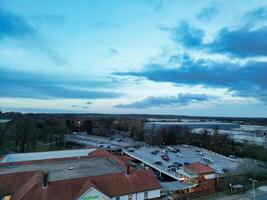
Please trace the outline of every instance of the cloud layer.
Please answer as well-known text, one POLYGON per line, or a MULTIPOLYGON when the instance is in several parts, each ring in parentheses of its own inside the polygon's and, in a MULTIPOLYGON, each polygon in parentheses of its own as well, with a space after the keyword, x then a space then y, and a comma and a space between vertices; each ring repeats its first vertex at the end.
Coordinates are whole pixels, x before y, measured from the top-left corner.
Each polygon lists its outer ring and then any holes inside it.
POLYGON ((120 108, 137 109, 143 109, 153 107, 167 107, 165 106, 178 107, 183 106, 194 103, 205 101, 206 101, 210 98, 207 95, 203 94, 194 94, 188 93, 182 94, 184 93, 180 94, 177 94, 177 96, 154 97, 152 96, 146 98, 140 101, 136 101, 132 103, 128 104, 119 104, 114 107, 120 108))
POLYGON ((76 99, 95 99, 116 98, 122 95, 121 94, 110 90, 108 85, 111 85, 111 83, 99 81, 88 81, 73 79, 69 79, 66 77, 63 78, 59 76, 47 75, 40 74, 34 73, 6 70, 0 68, 0 86, 1 88, 0 93, 0 97, 18 97, 23 98, 42 99, 63 98, 67 99, 71 98, 76 99))

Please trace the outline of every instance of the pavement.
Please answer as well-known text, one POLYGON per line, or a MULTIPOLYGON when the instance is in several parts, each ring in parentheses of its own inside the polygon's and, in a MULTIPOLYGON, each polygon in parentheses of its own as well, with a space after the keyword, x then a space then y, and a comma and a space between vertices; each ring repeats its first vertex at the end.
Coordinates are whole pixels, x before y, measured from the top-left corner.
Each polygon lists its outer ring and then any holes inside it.
POLYGON ((128 147, 133 145, 133 142, 131 138, 126 138, 121 136, 119 137, 112 137, 112 139, 107 139, 109 138, 99 136, 83 134, 80 134, 76 133, 78 134, 73 134, 68 137, 67 140, 79 143, 84 145, 93 146, 100 148, 113 150, 128 147))

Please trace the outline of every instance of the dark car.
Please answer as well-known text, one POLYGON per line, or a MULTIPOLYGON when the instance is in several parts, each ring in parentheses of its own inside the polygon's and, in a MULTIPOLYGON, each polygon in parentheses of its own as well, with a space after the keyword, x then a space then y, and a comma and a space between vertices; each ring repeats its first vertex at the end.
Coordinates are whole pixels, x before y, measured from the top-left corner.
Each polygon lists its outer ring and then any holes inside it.
POLYGON ((178 162, 174 162, 173 165, 179 168, 180 167, 182 167, 182 164, 178 162))
POLYGON ((158 150, 154 150, 150 152, 152 153, 150 154, 156 155, 160 152, 158 150))
POLYGON ((162 165, 162 162, 161 161, 157 161, 153 163, 157 165, 162 165))
POLYGON ((169 161, 169 156, 166 154, 162 155, 161 154, 162 159, 166 161, 169 161))
POLYGON ((184 162, 184 165, 189 165, 191 163, 188 162, 184 162))

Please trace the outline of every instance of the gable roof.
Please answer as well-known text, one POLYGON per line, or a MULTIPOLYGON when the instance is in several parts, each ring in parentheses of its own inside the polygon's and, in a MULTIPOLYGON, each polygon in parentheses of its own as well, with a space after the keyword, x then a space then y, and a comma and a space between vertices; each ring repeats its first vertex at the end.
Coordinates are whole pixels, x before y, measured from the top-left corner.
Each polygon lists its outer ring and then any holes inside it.
POLYGON ((188 165, 184 166, 185 169, 190 171, 191 172, 198 174, 213 173, 214 173, 214 169, 210 167, 199 162, 195 162, 193 163, 192 163, 188 165))
POLYGON ((36 174, 34 175, 19 188, 15 193, 12 198, 18 200, 23 199, 25 195, 31 191, 37 184, 40 184, 40 186, 42 185, 43 175, 43 173, 41 172, 36 172, 36 174))
POLYGON ((155 190, 161 188, 152 170, 146 169, 144 170, 134 171, 128 176, 124 173, 117 173, 98 176, 79 179, 68 180, 64 181, 52 182, 48 187, 48 199, 71 199, 70 196, 73 199, 79 197, 87 191, 92 187, 98 190, 102 193, 110 197, 121 196, 127 194, 131 194, 144 191, 155 190))
POLYGON ((37 173, 43 173, 40 171, 32 171, 30 172, 21 172, 17 173, 7 174, 0 175, 0 196, 11 194, 13 194, 17 191, 32 177, 37 173))

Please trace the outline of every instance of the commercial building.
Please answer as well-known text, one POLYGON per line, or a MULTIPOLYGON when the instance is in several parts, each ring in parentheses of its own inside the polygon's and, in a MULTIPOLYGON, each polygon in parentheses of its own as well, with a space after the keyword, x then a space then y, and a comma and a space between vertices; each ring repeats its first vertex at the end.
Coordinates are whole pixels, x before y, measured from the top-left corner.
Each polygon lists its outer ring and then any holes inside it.
POLYGON ((128 157, 120 156, 116 156, 111 154, 106 151, 97 149, 81 149, 75 150, 35 153, 16 154, 8 155, 2 158, 0 165, 0 198, 6 200, 10 199, 21 200, 63 200, 98 200, 102 199, 109 200, 132 200, 155 199, 159 199, 161 188, 152 170, 147 169, 135 170, 130 167, 128 157))
POLYGON ((198 121, 190 122, 192 121, 187 122, 183 122, 167 121, 154 121, 150 122, 147 122, 145 125, 146 128, 160 128, 169 127, 178 126, 191 129, 201 128, 206 129, 212 129, 229 130, 235 128, 240 128, 240 125, 236 123, 227 123, 216 121, 203 121, 205 122, 198 121))

